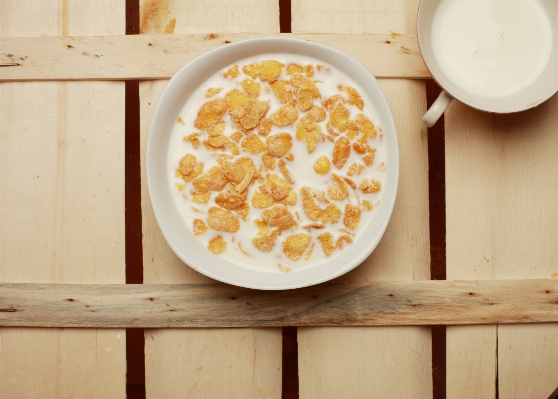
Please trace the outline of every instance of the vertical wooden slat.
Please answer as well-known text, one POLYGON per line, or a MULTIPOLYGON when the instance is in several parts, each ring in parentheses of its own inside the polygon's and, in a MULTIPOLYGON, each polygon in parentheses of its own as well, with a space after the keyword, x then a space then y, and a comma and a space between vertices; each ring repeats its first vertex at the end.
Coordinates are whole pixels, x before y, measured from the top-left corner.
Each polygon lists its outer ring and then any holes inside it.
MULTIPOLYGON (((532 110, 517 114, 499 115, 484 113, 454 101, 446 115, 447 236, 447 279, 536 278, 547 278, 557 271, 558 206, 558 164, 554 161, 558 149, 557 130, 558 96, 554 97, 547 102, 532 110)), ((448 327, 447 345, 448 349, 447 370, 448 398, 495 397, 497 379, 500 398, 547 398, 558 384, 558 370, 554 360, 558 354, 557 325, 543 325, 464 327, 448 327)))
MULTIPOLYGON (((39 83, 0 83, 0 177, 0 282, 124 283, 124 84, 113 82, 39 83)), ((59 398, 64 397, 87 398, 125 398, 125 330, 35 329, 0 329, 0 398, 59 398)), ((94 2, 73 0, 55 1, 36 0, 32 1, 0 0, 0 37, 52 35, 79 35, 122 34, 124 30, 124 10, 116 0, 94 2)))
MULTIPOLYGON (((212 329, 190 330, 145 330, 146 354, 146 389, 148 398, 170 397, 207 398, 281 398, 282 333, 280 329, 212 329)), ((245 0, 227 1, 218 0, 170 1, 142 1, 141 6, 141 34, 158 33, 265 32, 270 33, 279 31, 278 1, 245 0)), ((142 175, 142 203, 144 270, 144 283, 207 283, 213 281, 198 273, 180 261, 166 244, 154 217, 149 199, 145 171, 145 151, 150 122, 158 100, 167 82, 141 82, 140 87, 142 175)))
MULTIPOLYGON (((298 328, 300 398, 322 398, 399 397, 432 398, 432 388, 430 329, 417 327, 385 327, 379 328, 298 328)), ((382 80, 380 82, 392 109, 398 133, 401 164, 398 197, 393 215, 382 242, 368 259, 354 271, 340 279, 346 281, 429 279, 428 177, 427 142, 422 131, 421 117, 426 107, 426 94, 424 81, 382 80)), ((414 33, 418 0, 376 1, 353 0, 344 2, 309 0, 292 0, 292 29, 294 33, 311 32, 359 33, 414 33)))

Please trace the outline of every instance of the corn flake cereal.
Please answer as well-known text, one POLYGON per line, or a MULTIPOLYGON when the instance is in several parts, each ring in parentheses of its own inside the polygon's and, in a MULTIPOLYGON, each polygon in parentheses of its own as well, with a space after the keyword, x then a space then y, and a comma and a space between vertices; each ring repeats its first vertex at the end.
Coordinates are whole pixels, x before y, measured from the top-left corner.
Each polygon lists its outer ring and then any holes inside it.
POLYGON ((227 70, 223 75, 224 78, 228 78, 229 77, 234 79, 235 78, 239 75, 239 69, 237 65, 235 65, 227 70))
POLYGON ((347 129, 345 125, 350 116, 350 112, 342 103, 337 103, 331 112, 330 117, 330 124, 341 132, 343 132, 347 129))
POLYGON ((313 166, 314 171, 319 174, 322 175, 328 173, 330 169, 330 165, 331 165, 328 157, 324 156, 320 156, 316 161, 313 166))
POLYGON ((345 242, 352 245, 353 241, 349 236, 345 235, 342 235, 338 237, 336 241, 335 247, 342 250, 343 248, 343 242, 345 242))
POLYGON ((194 149, 198 149, 200 145, 200 141, 198 137, 200 135, 197 133, 193 133, 189 135, 184 137, 184 141, 191 142, 194 148, 194 149))
POLYGON ((334 182, 334 186, 328 187, 328 194, 331 199, 337 201, 346 199, 350 194, 347 188, 343 179, 339 176, 333 173, 331 177, 334 182))
POLYGON ((260 120, 260 126, 258 132, 258 134, 262 136, 266 136, 271 132, 272 128, 272 123, 270 119, 266 117, 265 117, 260 120))
POLYGON ((242 70, 245 74, 249 76, 253 79, 255 80, 256 79, 259 77, 259 69, 258 65, 254 64, 250 64, 243 66, 242 70))
POLYGON ((316 148, 318 144, 321 131, 319 125, 317 125, 313 115, 307 114, 300 118, 296 126, 296 136, 297 140, 304 141, 307 143, 307 149, 309 154, 313 152, 316 148))
POLYGON ((362 159, 365 165, 368 166, 372 166, 374 158, 374 153, 370 153, 372 154, 365 155, 362 159))
POLYGON ((305 260, 309 260, 311 257, 312 256, 315 245, 315 242, 312 242, 309 250, 308 251, 305 256, 305 260))
POLYGON ((311 240, 311 236, 307 234, 303 233, 299 233, 289 236, 283 243, 283 252, 286 257, 292 260, 298 260, 309 246, 311 240))
POLYGON ((292 188, 289 185, 286 181, 275 174, 271 173, 266 175, 266 179, 264 184, 260 186, 261 191, 267 194, 272 197, 275 201, 279 201, 287 197, 292 188))
POLYGON ((220 193, 216 196, 215 201, 219 206, 225 209, 230 210, 235 210, 241 208, 244 204, 246 200, 245 196, 239 193, 233 192, 228 193, 220 193))
POLYGON ((295 183, 291 177, 289 173, 288 169, 285 162, 283 160, 279 160, 278 163, 279 170, 281 171, 286 181, 291 185, 295 183))
POLYGON ((252 241, 253 245, 259 250, 263 252, 270 252, 272 251, 275 244, 276 239, 275 238, 270 236, 271 235, 259 235, 252 239, 252 241))
POLYGON ((293 63, 292 63, 287 66, 287 75, 291 75, 295 73, 302 73, 303 71, 303 67, 297 64, 293 63))
POLYGON ((278 268, 284 273, 287 274, 291 272, 292 270, 293 269, 288 266, 283 264, 278 264, 278 268))
POLYGON ((267 147, 265 143, 261 140, 259 136, 254 134, 251 134, 241 141, 241 145, 242 149, 246 152, 253 154, 257 154, 261 153, 265 151, 267 147))
POLYGON ((207 224, 209 225, 209 227, 215 230, 225 232, 235 232, 241 227, 238 220, 231 212, 214 206, 209 208, 207 224))
POLYGON ((206 93, 205 96, 207 98, 209 98, 219 93, 222 89, 220 88, 209 88, 206 93))
POLYGON ((278 205, 268 209, 267 209, 262 212, 262 221, 270 227, 277 227, 281 231, 297 226, 297 224, 292 215, 285 206, 278 205))
POLYGON ((261 81, 273 81, 277 79, 281 75, 284 64, 277 61, 271 60, 262 61, 259 66, 258 71, 259 69, 259 76, 261 81))
POLYGON ((207 204, 211 196, 211 192, 207 192, 202 194, 197 193, 193 193, 192 196, 192 201, 195 203, 200 203, 207 204))
POLYGON ((204 145, 208 145, 214 148, 220 148, 224 146, 225 144, 229 142, 229 138, 226 136, 221 135, 219 136, 210 136, 205 140, 203 141, 204 145))
POLYGON ((222 236, 218 236, 209 241, 208 250, 214 254, 218 254, 222 252, 226 249, 227 243, 223 238, 222 236))
POLYGON ((359 189, 363 191, 364 193, 368 193, 370 194, 379 192, 381 189, 381 184, 380 182, 375 180, 371 180, 369 184, 368 179, 364 179, 364 180, 359 187, 359 189))
POLYGON ((356 190, 356 183, 352 180, 350 178, 344 177, 343 176, 343 180, 354 190, 356 190))
POLYGON ((276 157, 281 157, 287 153, 292 147, 292 138, 290 134, 286 133, 280 133, 272 136, 269 136, 266 140, 267 149, 266 152, 269 156, 276 157))
POLYGON ((329 232, 325 232, 321 234, 316 238, 320 241, 324 253, 327 257, 331 256, 331 255, 335 249, 335 247, 332 234, 329 232))
POLYGON ((270 115, 270 118, 273 124, 277 126, 285 126, 290 125, 298 119, 298 112, 296 108, 291 105, 284 105, 275 112, 270 115))
POLYGON ((259 97, 261 89, 261 88, 260 84, 249 78, 245 78, 241 83, 241 87, 242 86, 246 94, 251 97, 259 97))
POLYGON ((316 204, 312 195, 308 187, 303 187, 300 191, 302 197, 303 209, 305 214, 311 219, 315 221, 319 219, 321 212, 321 207, 316 204))
POLYGON ((267 208, 273 205, 274 201, 272 197, 266 194, 260 193, 256 190, 252 196, 251 203, 254 208, 267 208))
POLYGON ((296 104, 289 82, 285 80, 277 80, 269 84, 271 89, 282 104, 289 105, 294 105, 296 104))
POLYGON ((346 86, 344 89, 346 92, 350 97, 348 103, 356 106, 359 110, 363 110, 364 105, 364 101, 362 99, 359 93, 354 88, 350 86, 346 86))
POLYGON ((227 110, 229 105, 228 101, 226 99, 218 98, 217 99, 210 101, 206 103, 202 106, 194 123, 194 126, 198 129, 205 130, 217 123, 223 116, 227 110))
POLYGON ((216 167, 211 168, 208 172, 192 181, 193 186, 197 192, 202 193, 209 191, 221 191, 226 185, 228 181, 221 171, 220 167, 214 166, 216 167))
MULTIPOLYGON (((270 155, 266 153, 262 154, 262 162, 265 167, 270 170, 274 170, 276 165, 276 159, 270 155)), ((269 143, 268 145, 268 150, 269 148, 269 143)))
POLYGON ((306 76, 306 77, 310 78, 313 77, 314 73, 313 68, 314 67, 310 64, 303 66, 303 70, 306 76))
MULTIPOLYGON (((220 75, 213 87, 204 89, 206 99, 197 110, 185 111, 172 129, 193 129, 181 138, 196 151, 180 155, 175 175, 179 180, 173 183, 189 206, 188 211, 201 214, 191 218, 193 235, 199 236, 211 230, 235 235, 224 237, 220 235, 210 240, 206 248, 215 255, 225 251, 228 239, 237 245, 231 256, 252 256, 240 243, 249 239, 257 252, 274 258, 274 262, 285 274, 293 271, 289 262, 319 257, 331 257, 335 251, 352 244, 359 232, 362 211, 373 211, 373 201, 367 196, 380 192, 382 183, 370 177, 386 170, 383 151, 377 152, 377 131, 364 108, 364 101, 358 89, 346 83, 329 84, 332 74, 330 68, 305 61, 298 63, 262 59, 232 66, 220 75), (248 238, 240 227, 252 220, 259 233, 248 238), (317 153, 311 158, 298 154, 296 163, 293 153, 301 150, 308 154, 317 153), (362 182, 358 184, 352 179, 362 173, 362 182), (314 250, 317 241, 323 253, 316 254, 314 250), (373 171, 367 168, 375 163, 381 164, 373 171), (340 172, 332 174, 331 164, 340 172), (210 169, 204 173, 204 163, 210 169)), ((381 203, 379 198, 374 198, 374 205, 381 203)))
POLYGON ((365 138, 375 138, 377 134, 377 132, 373 124, 367 117, 362 114, 358 114, 356 117, 355 122, 356 120, 357 125, 365 138))
POLYGON ((361 210, 359 207, 351 205, 352 204, 347 203, 346 206, 345 210, 345 214, 343 220, 344 225, 348 228, 354 230, 357 226, 360 220, 361 214, 361 210))
POLYGON ((322 223, 327 224, 325 223, 330 223, 334 224, 338 222, 340 218, 342 213, 341 211, 335 204, 331 203, 321 212, 320 217, 322 223))
POLYGON ((299 74, 293 74, 290 80, 290 85, 297 89, 310 89, 313 98, 320 98, 321 96, 319 90, 316 86, 314 82, 308 78, 303 76, 299 74))
POLYGON ((305 111, 309 110, 312 106, 313 104, 313 97, 312 92, 310 89, 302 88, 297 91, 297 106, 298 106, 300 110, 305 111))
POLYGON ((351 144, 349 140, 345 137, 339 137, 336 141, 333 149, 333 153, 332 162, 336 168, 341 169, 344 165, 349 157, 351 148, 351 144))
POLYGON ((193 231, 195 236, 201 235, 205 233, 208 229, 208 227, 203 220, 196 218, 193 222, 193 231))

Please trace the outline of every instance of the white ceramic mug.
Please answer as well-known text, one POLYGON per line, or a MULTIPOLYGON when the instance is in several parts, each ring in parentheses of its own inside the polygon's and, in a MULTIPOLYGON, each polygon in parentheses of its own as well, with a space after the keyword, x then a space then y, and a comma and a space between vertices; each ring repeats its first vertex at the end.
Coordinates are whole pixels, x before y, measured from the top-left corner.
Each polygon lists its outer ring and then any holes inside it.
POLYGON ((417 30, 420 49, 425 62, 434 79, 444 89, 422 120, 428 127, 433 126, 454 98, 476 109, 498 113, 516 112, 532 108, 545 101, 558 91, 558 0, 422 0, 418 14, 417 30))

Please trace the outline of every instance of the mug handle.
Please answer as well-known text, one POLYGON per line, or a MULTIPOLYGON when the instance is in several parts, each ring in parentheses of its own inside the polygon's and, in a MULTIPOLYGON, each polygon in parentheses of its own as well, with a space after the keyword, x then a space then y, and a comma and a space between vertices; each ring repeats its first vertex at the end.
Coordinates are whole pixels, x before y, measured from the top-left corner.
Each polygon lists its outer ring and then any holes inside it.
POLYGON ((444 112, 449 105, 453 99, 446 91, 442 90, 442 91, 438 97, 424 116, 422 120, 426 125, 428 127, 432 127, 438 120, 444 112))

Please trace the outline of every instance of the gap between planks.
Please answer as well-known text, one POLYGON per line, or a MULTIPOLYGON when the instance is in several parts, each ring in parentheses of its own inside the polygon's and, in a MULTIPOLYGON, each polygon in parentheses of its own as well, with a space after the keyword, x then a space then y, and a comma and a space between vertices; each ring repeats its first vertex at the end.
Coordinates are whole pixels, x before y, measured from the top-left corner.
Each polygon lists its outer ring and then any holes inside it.
POLYGON ((340 326, 492 324, 558 322, 558 279, 536 280, 434 281, 384 282, 361 284, 340 284, 330 283, 289 291, 261 291, 220 284, 195 285, 161 284, 148 285, 66 284, 44 284, 8 283, 0 284, 0 326, 42 327, 135 328, 152 328, 185 327, 196 328, 221 327, 340 326))
POLYGON ((53 37, 5 38, 0 43, 0 82, 21 81, 70 80, 92 80, 169 79, 183 66, 197 57, 209 51, 234 42, 256 38, 283 37, 309 41, 328 46, 343 52, 359 61, 378 78, 430 78, 431 76, 421 56, 416 35, 403 34, 262 34, 236 33, 232 34, 209 33, 205 34, 104 36, 74 37, 53 37))

